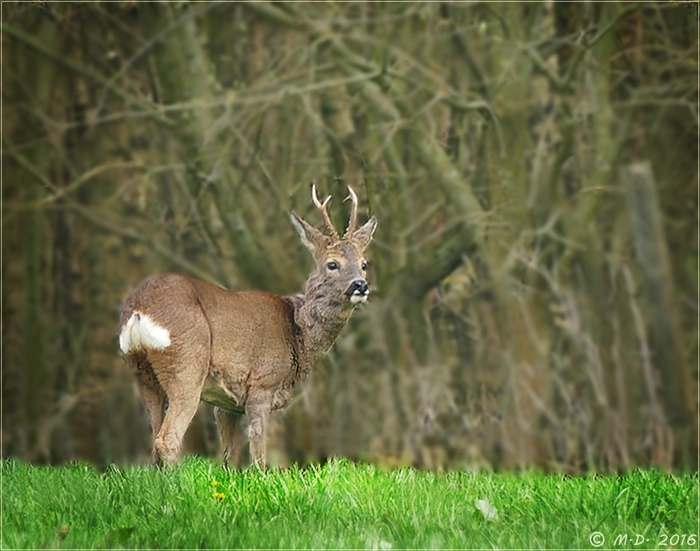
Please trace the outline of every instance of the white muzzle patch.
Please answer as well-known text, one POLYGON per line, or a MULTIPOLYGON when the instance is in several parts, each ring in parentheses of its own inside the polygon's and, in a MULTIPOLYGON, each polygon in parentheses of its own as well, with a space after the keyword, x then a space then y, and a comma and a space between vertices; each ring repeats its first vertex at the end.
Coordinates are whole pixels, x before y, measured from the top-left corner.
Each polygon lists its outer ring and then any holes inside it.
POLYGON ((352 294, 350 298, 350 302, 353 304, 357 304, 362 303, 366 301, 368 297, 368 294, 361 294, 357 292, 352 294))
POLYGON ((147 315, 139 312, 134 312, 122 329, 119 336, 119 345, 122 353, 127 354, 133 351, 143 349, 154 349, 161 350, 167 348, 171 343, 169 331, 164 327, 158 324, 147 315))

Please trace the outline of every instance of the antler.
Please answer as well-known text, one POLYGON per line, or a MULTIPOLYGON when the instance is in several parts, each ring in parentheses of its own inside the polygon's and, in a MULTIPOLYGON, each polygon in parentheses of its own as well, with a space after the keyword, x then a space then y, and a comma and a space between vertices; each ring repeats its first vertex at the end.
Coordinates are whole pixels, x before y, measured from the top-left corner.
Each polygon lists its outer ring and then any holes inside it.
POLYGON ((329 202, 331 198, 331 194, 321 203, 317 196, 316 189, 316 185, 314 182, 312 185, 312 199, 315 206, 323 213, 324 222, 329 233, 331 238, 337 241, 339 240, 339 236, 331 221, 327 208, 329 202))
POLYGON ((356 229, 357 221, 358 199, 356 194, 349 185, 348 187, 349 195, 344 200, 344 202, 351 198, 352 204, 352 208, 349 221, 348 226, 345 233, 344 238, 348 238, 352 236, 356 229))

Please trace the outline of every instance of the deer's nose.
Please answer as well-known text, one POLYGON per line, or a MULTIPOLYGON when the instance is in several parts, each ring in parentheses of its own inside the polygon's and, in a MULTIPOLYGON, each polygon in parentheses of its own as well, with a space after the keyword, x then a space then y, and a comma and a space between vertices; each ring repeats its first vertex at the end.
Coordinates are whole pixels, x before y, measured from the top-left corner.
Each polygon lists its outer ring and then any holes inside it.
POLYGON ((369 293, 369 287, 367 281, 363 279, 358 279, 353 281, 347 289, 346 293, 352 302, 357 302, 365 299, 369 293))

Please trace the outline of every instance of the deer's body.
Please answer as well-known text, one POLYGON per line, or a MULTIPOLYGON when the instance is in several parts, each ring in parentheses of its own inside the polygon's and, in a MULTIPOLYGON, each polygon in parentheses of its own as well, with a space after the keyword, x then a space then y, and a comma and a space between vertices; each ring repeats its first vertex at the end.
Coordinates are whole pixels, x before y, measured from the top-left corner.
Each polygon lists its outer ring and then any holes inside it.
POLYGON ((355 306, 366 299, 369 291, 364 275, 365 262, 362 253, 369 242, 376 225, 374 217, 358 230, 354 228, 356 198, 351 190, 354 206, 350 225, 342 241, 333 229, 326 211, 328 200, 319 204, 314 191, 314 201, 322 211, 331 236, 325 236, 292 213, 292 220, 304 243, 314 255, 317 264, 306 282, 304 294, 285 297, 257 291, 231 292, 192 278, 173 274, 157 275, 144 280, 125 301, 121 311, 119 345, 136 378, 142 400, 150 419, 154 435, 153 459, 156 463, 173 462, 179 454, 183 436, 195 413, 200 399, 214 405, 226 458, 235 459, 240 450, 236 433, 241 414, 248 414, 251 459, 266 465, 266 426, 269 412, 288 404, 294 384, 303 379, 319 358, 326 353, 349 318, 355 306))

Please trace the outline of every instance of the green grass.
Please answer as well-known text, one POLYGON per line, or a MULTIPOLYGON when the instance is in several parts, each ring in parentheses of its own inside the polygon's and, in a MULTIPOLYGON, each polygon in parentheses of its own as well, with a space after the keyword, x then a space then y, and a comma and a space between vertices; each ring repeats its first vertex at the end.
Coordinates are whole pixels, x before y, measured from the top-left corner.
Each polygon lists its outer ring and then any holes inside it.
POLYGON ((529 474, 474 474, 461 472, 431 473, 405 468, 389 471, 336 459, 322 467, 261 471, 256 470, 226 471, 217 463, 199 458, 189 458, 176 468, 160 471, 149 467, 111 468, 102 473, 83 463, 62 467, 38 467, 11 460, 2 460, 2 548, 166 548, 502 548, 592 548, 588 537, 598 531, 606 538, 605 548, 697 548, 698 474, 677 476, 651 470, 636 470, 622 476, 595 477, 529 474), (622 533, 628 536, 627 544, 613 542, 622 533), (497 517, 487 519, 489 507, 495 508, 497 517), (646 541, 635 546, 639 533, 646 541))

